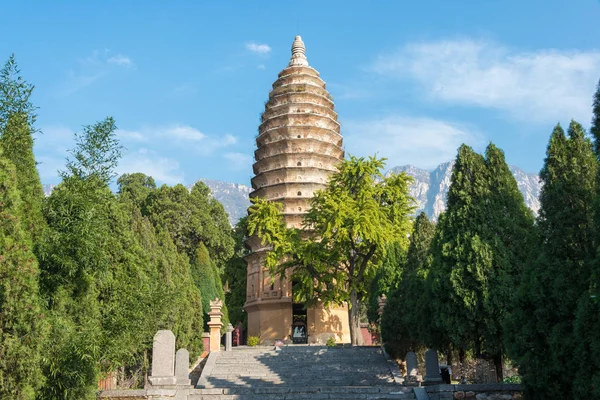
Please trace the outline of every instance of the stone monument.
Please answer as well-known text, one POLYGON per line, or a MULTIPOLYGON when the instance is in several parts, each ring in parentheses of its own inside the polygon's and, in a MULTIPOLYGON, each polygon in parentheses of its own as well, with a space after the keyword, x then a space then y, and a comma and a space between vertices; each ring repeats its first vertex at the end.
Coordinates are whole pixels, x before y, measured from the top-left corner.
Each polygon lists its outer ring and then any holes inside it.
POLYGON ((175 371, 175 337, 171 330, 159 330, 154 337, 153 343, 152 360, 151 374, 148 379, 152 386, 170 386, 176 384, 175 371))
POLYGON ((430 349, 425 352, 425 360, 426 374, 424 380, 424 384, 440 384, 443 382, 441 376, 438 357, 436 349, 430 349))
POLYGON ((418 386, 421 380, 421 376, 418 373, 418 362, 416 353, 412 352, 408 352, 406 355, 406 374, 404 378, 404 385, 414 386, 418 386))
POLYGON ((186 348, 182 348, 177 351, 175 360, 175 373, 176 381, 177 385, 191 385, 191 381, 189 378, 189 352, 186 348))

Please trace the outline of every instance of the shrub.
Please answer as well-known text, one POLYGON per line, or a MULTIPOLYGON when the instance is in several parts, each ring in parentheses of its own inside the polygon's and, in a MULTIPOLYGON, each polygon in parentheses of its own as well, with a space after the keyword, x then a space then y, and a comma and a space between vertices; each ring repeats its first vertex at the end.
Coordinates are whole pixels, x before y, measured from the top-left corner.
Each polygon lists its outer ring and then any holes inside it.
POLYGON ((248 345, 253 347, 257 346, 260 342, 260 338, 257 336, 249 336, 248 339, 248 345))
POLYGON ((334 337, 332 336, 330 337, 329 337, 326 343, 326 345, 331 347, 336 346, 336 342, 334 337))

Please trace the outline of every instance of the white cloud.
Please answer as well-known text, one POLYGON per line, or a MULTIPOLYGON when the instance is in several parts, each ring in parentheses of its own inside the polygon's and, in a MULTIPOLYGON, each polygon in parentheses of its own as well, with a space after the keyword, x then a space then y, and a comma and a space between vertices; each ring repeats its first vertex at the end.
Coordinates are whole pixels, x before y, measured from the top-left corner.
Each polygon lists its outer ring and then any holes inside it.
POLYGON ((113 64, 121 66, 125 66, 129 67, 134 65, 133 64, 132 60, 128 57, 121 55, 116 55, 111 57, 106 61, 110 64, 113 64))
POLYGON ((175 160, 164 157, 153 151, 142 147, 135 152, 128 153, 124 155, 117 168, 117 172, 119 176, 125 173, 131 173, 140 172, 153 177, 156 181, 172 185, 184 182, 184 177, 183 173, 179 168, 179 163, 175 160))
POLYGON ((600 51, 590 51, 545 49, 526 52, 513 49, 491 42, 481 40, 461 39, 418 43, 407 45, 394 54, 381 56, 373 66, 374 71, 390 77, 414 79, 428 98, 447 102, 503 110, 516 119, 541 122, 564 120, 575 118, 587 125, 591 115, 591 101, 600 68, 600 51))
POLYGON ((230 152, 224 154, 224 158, 230 163, 228 164, 231 169, 238 170, 249 169, 252 164, 252 158, 250 155, 238 152, 230 152))
POLYGON ((409 164, 428 169, 433 168, 439 164, 455 157, 457 148, 463 143, 476 147, 480 146, 484 141, 482 136, 472 127, 456 123, 425 118, 416 118, 401 116, 392 116, 381 119, 354 121, 349 121, 344 124, 344 136, 345 148, 348 153, 358 156, 367 156, 377 154, 388 159, 386 168, 390 168, 395 166, 409 164))
POLYGON ((91 85, 103 77, 118 69, 126 68, 130 69, 135 66, 131 58, 121 54, 112 55, 108 48, 103 50, 95 50, 85 57, 77 59, 79 65, 75 68, 71 68, 66 71, 67 77, 60 94, 64 96, 69 95, 91 85))
POLYGON ((142 142, 147 141, 147 137, 142 133, 137 131, 132 131, 120 129, 116 131, 116 134, 119 139, 123 141, 133 141, 142 142))
POLYGON ((176 125, 165 129, 160 133, 164 136, 178 139, 186 141, 200 141, 206 139, 206 135, 197 129, 187 125, 176 125))
POLYGON ((250 43, 246 43, 246 49, 250 51, 251 52, 259 54, 266 54, 270 53, 271 49, 270 45, 264 44, 260 44, 253 42, 248 42, 250 43))

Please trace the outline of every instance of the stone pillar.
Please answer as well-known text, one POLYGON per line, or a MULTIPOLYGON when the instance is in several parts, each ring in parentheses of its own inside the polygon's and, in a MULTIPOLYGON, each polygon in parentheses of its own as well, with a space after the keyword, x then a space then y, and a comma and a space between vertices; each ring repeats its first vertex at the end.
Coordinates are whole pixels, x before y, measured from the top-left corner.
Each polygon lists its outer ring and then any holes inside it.
POLYGON ((225 350, 228 351, 232 351, 232 333, 234 329, 232 325, 233 324, 228 324, 228 325, 226 329, 226 341, 225 350))
POLYGON ((385 294, 380 295, 382 296, 378 296, 377 301, 378 299, 378 307, 379 305, 378 312, 380 318, 381 318, 387 299, 385 294))
POLYGON ((405 359, 406 363, 406 374, 404 378, 404 385, 411 386, 418 386, 422 379, 418 372, 418 362, 417 358, 416 353, 412 352, 408 352, 405 359))
POLYGON ((424 384, 440 384, 442 383, 437 352, 435 349, 430 349, 425 352, 425 360, 426 374, 424 380, 424 384))
POLYGON ((177 385, 191 385, 191 380, 189 377, 189 354, 188 349, 182 348, 177 351, 175 360, 175 374, 177 385))
POLYGON ((207 314, 210 316, 210 320, 208 323, 210 330, 210 352, 220 352, 220 343, 221 333, 220 331, 223 326, 222 319, 223 313, 220 311, 222 307, 222 301, 217 298, 213 301, 210 301, 210 305, 211 311, 207 314))
POLYGON ((161 330, 156 333, 153 342, 152 362, 151 375, 148 380, 152 386, 170 386, 176 384, 175 371, 175 337, 171 330, 161 330))

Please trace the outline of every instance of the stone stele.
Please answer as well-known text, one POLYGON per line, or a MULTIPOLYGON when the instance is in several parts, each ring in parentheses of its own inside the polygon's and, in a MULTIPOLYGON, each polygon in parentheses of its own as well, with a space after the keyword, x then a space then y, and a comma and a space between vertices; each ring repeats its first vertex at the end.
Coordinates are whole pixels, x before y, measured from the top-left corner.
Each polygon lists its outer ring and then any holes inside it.
POLYGON ((425 359, 426 375, 424 381, 430 384, 436 384, 442 382, 440 371, 438 357, 436 349, 430 349, 425 352, 425 359))
POLYGON ((176 355, 175 374, 177 385, 191 385, 191 381, 189 378, 189 352, 186 348, 182 348, 177 351, 176 355))
POLYGON ((159 330, 154 337, 153 343, 152 364, 151 376, 149 377, 149 381, 152 386, 170 386, 176 384, 176 379, 174 374, 175 358, 175 335, 169 330, 159 330))

